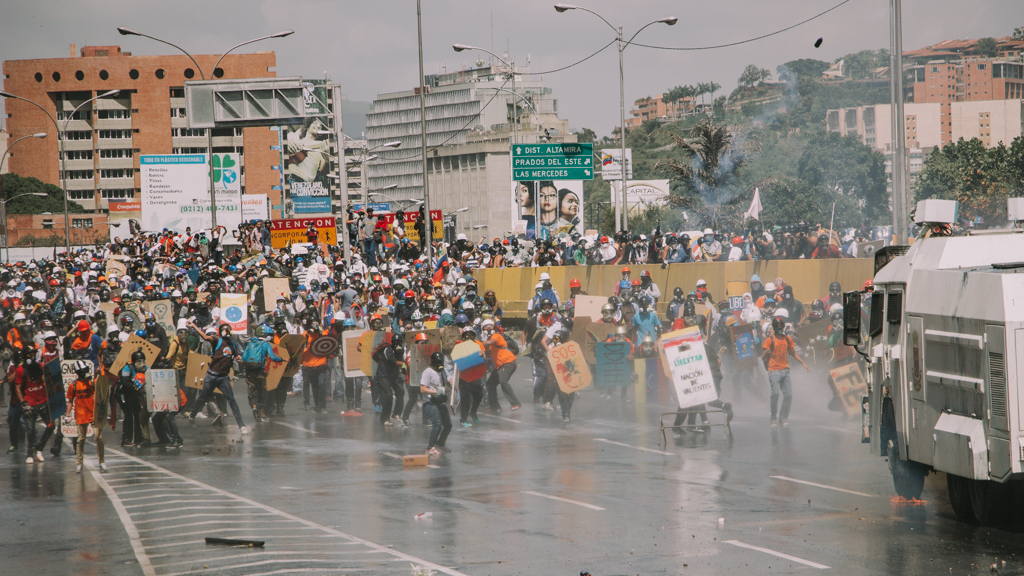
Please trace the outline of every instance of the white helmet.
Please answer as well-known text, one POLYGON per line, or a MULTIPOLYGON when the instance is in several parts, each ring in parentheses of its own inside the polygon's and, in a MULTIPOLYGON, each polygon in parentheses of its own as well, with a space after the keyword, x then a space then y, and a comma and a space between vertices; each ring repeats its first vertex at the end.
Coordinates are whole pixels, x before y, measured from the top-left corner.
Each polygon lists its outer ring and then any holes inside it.
POLYGON ((188 323, 186 319, 182 318, 180 320, 179 318, 177 325, 176 330, 187 330, 188 328, 188 323))
POLYGON ((550 276, 547 272, 543 272, 542 274, 541 272, 539 279, 542 281, 550 280, 550 276))
POLYGON ((176 289, 171 293, 171 297, 174 298, 178 297, 182 297, 182 295, 181 291, 176 289))
POLYGON ((771 282, 768 283, 764 285, 765 292, 774 292, 776 289, 775 284, 771 282))
POLYGON ((774 312, 774 317, 778 317, 789 320, 789 313, 787 309, 783 308, 779 308, 774 312))
POLYGON ((703 231, 703 235, 713 235, 714 233, 712 229, 708 228, 707 228, 703 231))
POLYGON ((46 340, 53 338, 51 339, 56 339, 58 338, 57 334, 53 331, 48 331, 43 334, 43 339, 46 340))
POLYGON ((493 327, 495 323, 492 319, 485 319, 487 320, 483 320, 481 324, 481 328, 493 327))
POLYGON ((25 314, 20 312, 16 313, 14 317, 14 321, 22 320, 26 320, 27 319, 25 314))
POLYGON ((457 235, 457 241, 460 240, 467 240, 467 238, 466 234, 462 233, 461 233, 457 235))

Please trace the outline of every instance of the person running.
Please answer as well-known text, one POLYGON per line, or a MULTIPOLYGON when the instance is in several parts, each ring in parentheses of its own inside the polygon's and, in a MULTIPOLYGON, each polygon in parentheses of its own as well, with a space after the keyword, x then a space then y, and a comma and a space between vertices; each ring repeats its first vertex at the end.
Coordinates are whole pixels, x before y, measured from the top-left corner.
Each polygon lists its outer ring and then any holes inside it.
POLYGON ((85 442, 89 426, 93 425, 97 448, 97 453, 101 473, 108 470, 104 462, 104 446, 102 436, 104 421, 95 419, 95 404, 98 396, 101 406, 104 400, 97 392, 96 383, 92 375, 93 369, 89 362, 82 360, 77 360, 74 364, 76 380, 69 385, 66 394, 69 405, 69 410, 73 410, 74 417, 78 432, 76 446, 76 473, 81 474, 83 469, 85 442))
MULTIPOLYGON (((230 340, 231 326, 223 323, 219 336, 215 328, 210 327, 202 337, 214 348, 209 368, 203 382, 203 387, 190 414, 189 422, 192 427, 196 427, 195 418, 205 404, 215 388, 219 389, 229 405, 242 435, 248 434, 248 430, 245 425, 233 393, 229 372, 237 355, 234 343, 230 340)), ((200 328, 191 322, 189 326, 198 332, 200 328)))
POLYGON ((40 418, 47 426, 53 421, 50 415, 46 384, 42 367, 34 357, 28 357, 15 374, 15 381, 17 393, 16 401, 21 405, 21 422, 26 444, 26 464, 44 461, 40 446, 36 446, 36 419, 40 418))
POLYGON ((509 342, 504 335, 497 332, 495 322, 488 318, 481 323, 481 329, 485 340, 483 344, 489 355, 489 360, 492 366, 492 370, 486 381, 487 394, 490 410, 497 413, 501 411, 497 394, 498 385, 511 405, 510 410, 517 411, 521 406, 510 384, 510 379, 517 369, 516 355, 510 347, 509 342))
POLYGON ((260 424, 269 414, 266 398, 268 394, 266 390, 268 367, 268 359, 277 362, 283 362, 283 358, 274 353, 270 340, 273 338, 273 332, 268 326, 258 326, 257 331, 257 337, 252 338, 243 353, 242 360, 247 382, 249 404, 253 410, 255 422, 260 424))
POLYGON ((427 453, 431 455, 440 455, 442 451, 451 452, 445 443, 452 428, 451 417, 448 411, 448 378, 444 368, 444 356, 439 352, 434 352, 430 359, 430 366, 424 370, 420 382, 420 391, 425 400, 425 414, 432 425, 429 437, 427 453))
POLYGON ((767 363, 767 367, 771 389, 770 403, 771 411, 770 425, 775 428, 780 420, 783 427, 788 427, 788 419, 792 398, 792 386, 788 356, 793 356, 809 373, 809 367, 797 352, 795 343, 791 336, 785 334, 785 318, 775 317, 771 320, 772 334, 766 338, 762 346, 764 351, 763 356, 767 363), (783 397, 782 405, 776 417, 780 392, 783 397))

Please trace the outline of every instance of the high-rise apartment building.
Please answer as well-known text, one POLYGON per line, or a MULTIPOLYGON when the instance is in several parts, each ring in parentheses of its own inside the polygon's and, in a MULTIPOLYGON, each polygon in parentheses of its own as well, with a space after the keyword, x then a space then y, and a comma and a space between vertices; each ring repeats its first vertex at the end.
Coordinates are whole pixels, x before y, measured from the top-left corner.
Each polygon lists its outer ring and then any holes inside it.
MULTIPOLYGON (((428 172, 431 209, 447 213, 469 208, 458 215, 457 231, 467 233, 476 241, 481 235, 502 236, 510 230, 513 219, 518 219, 511 187, 510 145, 514 136, 513 123, 515 118, 519 143, 556 142, 575 142, 575 136, 568 133, 568 121, 558 118, 558 102, 539 76, 529 75, 529 69, 515 68, 515 95, 505 66, 484 66, 483 61, 477 61, 477 68, 426 77, 427 94, 425 98, 428 172)), ((423 193, 422 174, 420 102, 417 89, 379 95, 366 118, 366 152, 378 158, 368 163, 365 181, 372 202, 392 202, 392 209, 416 209, 423 193), (399 148, 387 148, 382 145, 395 141, 402 142, 399 148)))
MULTIPOLYGON (((93 211, 107 210, 110 204, 140 197, 139 156, 150 154, 209 153, 206 130, 187 128, 184 81, 203 79, 192 60, 184 55, 134 56, 116 46, 85 46, 77 56, 73 45, 71 57, 7 61, 3 65, 5 91, 40 104, 60 125, 60 139, 49 117, 33 105, 16 99, 6 98, 7 128, 13 138, 42 131, 51 135, 45 139, 25 139, 9 156, 9 171, 59 186, 64 175, 70 199, 93 211), (114 96, 93 101, 72 116, 74 109, 89 99, 112 90, 121 90, 114 96), (57 158, 63 153, 63 169, 57 158)), ((280 205, 280 191, 271 188, 279 184, 280 175, 271 168, 278 163, 279 153, 270 147, 277 144, 278 135, 266 127, 214 129, 213 134, 213 153, 238 153, 242 159, 241 182, 243 193, 269 193, 272 205, 280 205)), ((202 72, 216 79, 275 77, 276 56, 274 52, 226 55, 217 70, 213 70, 217 55, 195 55, 202 72)))

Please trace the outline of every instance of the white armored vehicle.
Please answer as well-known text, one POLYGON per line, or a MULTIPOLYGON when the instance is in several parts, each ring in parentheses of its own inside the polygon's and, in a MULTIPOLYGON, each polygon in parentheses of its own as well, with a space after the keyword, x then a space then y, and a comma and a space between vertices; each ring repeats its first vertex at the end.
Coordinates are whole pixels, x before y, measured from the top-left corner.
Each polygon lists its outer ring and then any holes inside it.
MULTIPOLYGON (((887 457, 897 493, 904 498, 919 498, 928 472, 945 472, 952 506, 961 520, 986 525, 996 522, 1024 500, 1024 277, 1024 230, 1018 227, 949 236, 950 224, 956 222, 957 202, 928 199, 919 203, 914 219, 924 231, 910 247, 890 247, 877 254, 873 290, 846 294, 844 334, 847 345, 854 345, 869 361, 869 393, 866 413, 872 451, 887 457)), ((1009 221, 1024 221, 1024 199, 1009 200, 1009 221)))

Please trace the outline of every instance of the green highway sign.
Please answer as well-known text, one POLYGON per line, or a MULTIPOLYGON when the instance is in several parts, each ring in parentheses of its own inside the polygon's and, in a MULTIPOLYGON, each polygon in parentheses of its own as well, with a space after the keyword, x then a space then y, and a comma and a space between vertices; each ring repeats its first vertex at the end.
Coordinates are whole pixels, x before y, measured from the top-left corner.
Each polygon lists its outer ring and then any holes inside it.
POLYGON ((593 180, 593 143, 543 143, 541 144, 517 144, 512 147, 513 180, 518 181, 549 180, 593 180))

